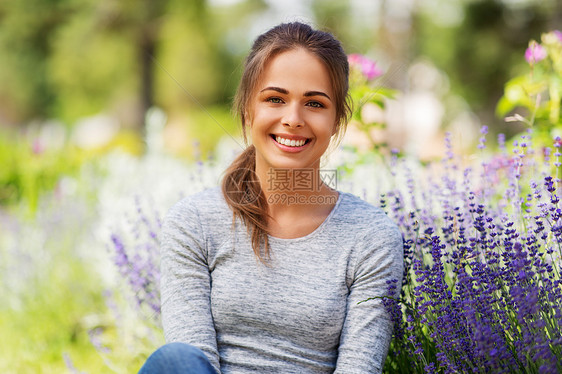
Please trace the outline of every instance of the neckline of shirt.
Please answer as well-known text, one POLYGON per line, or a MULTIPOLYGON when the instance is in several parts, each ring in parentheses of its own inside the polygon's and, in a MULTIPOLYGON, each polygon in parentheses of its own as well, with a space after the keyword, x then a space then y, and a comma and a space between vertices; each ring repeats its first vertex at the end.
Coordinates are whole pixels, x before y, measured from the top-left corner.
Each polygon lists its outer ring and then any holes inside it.
POLYGON ((335 214, 340 206, 345 194, 344 192, 338 191, 338 198, 335 205, 329 214, 319 226, 314 230, 310 233, 304 236, 295 238, 281 238, 269 235, 268 236, 268 240, 273 243, 275 242, 280 243, 294 243, 310 239, 320 234, 332 219, 335 214))

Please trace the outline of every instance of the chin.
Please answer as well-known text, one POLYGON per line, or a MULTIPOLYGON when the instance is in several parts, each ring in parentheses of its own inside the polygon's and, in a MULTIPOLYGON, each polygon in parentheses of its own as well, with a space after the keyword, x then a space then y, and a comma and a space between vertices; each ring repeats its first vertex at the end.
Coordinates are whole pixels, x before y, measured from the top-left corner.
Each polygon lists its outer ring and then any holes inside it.
POLYGON ((278 160, 280 161, 271 163, 272 167, 278 169, 311 169, 319 166, 319 161, 317 162, 303 162, 303 160, 284 160, 286 161, 278 160))

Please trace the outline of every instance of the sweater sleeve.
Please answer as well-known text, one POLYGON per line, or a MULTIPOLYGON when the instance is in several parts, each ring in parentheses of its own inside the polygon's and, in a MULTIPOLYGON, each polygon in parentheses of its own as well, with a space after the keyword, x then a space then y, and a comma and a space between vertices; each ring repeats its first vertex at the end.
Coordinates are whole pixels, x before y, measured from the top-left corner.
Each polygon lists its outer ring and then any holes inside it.
POLYGON ((219 357, 215 330, 211 312, 210 296, 211 288, 211 279, 207 259, 206 242, 199 215, 192 199, 184 199, 171 208, 164 221, 161 239, 161 312, 164 334, 167 342, 185 342, 200 348, 207 356, 216 371, 220 373, 219 357))
POLYGON ((371 230, 363 239, 358 241, 355 257, 352 262, 351 274, 352 278, 347 301, 347 311, 341 335, 338 350, 338 358, 335 373, 342 374, 352 374, 381 373, 387 353, 392 334, 393 327, 391 319, 380 298, 359 303, 369 298, 388 295, 388 288, 387 281, 395 279, 401 284, 403 269, 403 243, 401 234, 396 226, 385 216, 384 222, 371 230))

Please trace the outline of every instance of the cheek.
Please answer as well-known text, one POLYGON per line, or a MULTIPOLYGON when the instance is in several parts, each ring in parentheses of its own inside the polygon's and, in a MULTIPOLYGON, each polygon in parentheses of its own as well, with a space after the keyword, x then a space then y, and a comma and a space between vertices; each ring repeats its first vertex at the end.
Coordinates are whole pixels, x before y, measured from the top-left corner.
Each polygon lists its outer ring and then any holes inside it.
POLYGON ((334 123, 333 127, 332 128, 331 136, 333 137, 334 136, 338 133, 338 127, 337 123, 334 123))
POLYGON ((326 124, 323 131, 323 134, 330 138, 335 135, 338 131, 338 127, 336 121, 335 116, 331 115, 325 117, 322 121, 326 124))

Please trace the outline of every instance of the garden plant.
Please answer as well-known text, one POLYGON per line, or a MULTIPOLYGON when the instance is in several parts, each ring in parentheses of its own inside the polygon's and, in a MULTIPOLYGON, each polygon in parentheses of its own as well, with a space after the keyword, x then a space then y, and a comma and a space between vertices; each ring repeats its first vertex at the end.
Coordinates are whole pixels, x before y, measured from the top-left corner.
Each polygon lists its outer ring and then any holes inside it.
MULTIPOLYGON (((406 166, 397 169, 404 170, 400 184, 406 186, 406 192, 396 187, 381 197, 381 204, 400 225, 405 239, 406 272, 399 300, 385 300, 392 311, 396 329, 386 367, 389 372, 413 372, 476 373, 485 372, 556 373, 562 371, 562 285, 560 275, 562 260, 562 210, 560 204, 560 137, 548 139, 549 130, 559 130, 562 35, 558 30, 542 35, 543 46, 532 40, 525 56, 530 66, 530 73, 507 83, 505 96, 498 105, 500 113, 522 107, 528 111, 523 115, 516 113, 506 120, 520 120, 531 128, 507 146, 503 134, 498 137, 498 152, 486 153, 487 127, 482 128, 478 151, 482 159, 480 164, 468 164, 453 153, 448 138, 448 153, 439 165, 426 168, 423 175, 416 175, 406 166), (521 95, 515 100, 510 95, 514 89, 521 95), (533 131, 539 132, 541 136, 533 136, 533 131)), ((400 286, 391 282, 389 289, 400 286)), ((405 164, 395 158, 394 163, 405 164)))

